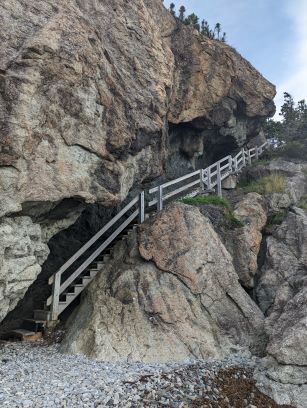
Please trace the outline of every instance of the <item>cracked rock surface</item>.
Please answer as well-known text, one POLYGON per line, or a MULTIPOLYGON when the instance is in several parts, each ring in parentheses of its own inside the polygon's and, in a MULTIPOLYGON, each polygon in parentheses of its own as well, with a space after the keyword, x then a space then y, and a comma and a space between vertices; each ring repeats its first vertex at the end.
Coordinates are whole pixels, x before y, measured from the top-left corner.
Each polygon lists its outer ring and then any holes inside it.
POLYGON ((179 361, 188 358, 221 357, 236 349, 244 348, 259 351, 263 343, 264 319, 261 311, 240 285, 232 263, 232 259, 208 219, 195 207, 176 203, 171 205, 141 227, 138 239, 136 235, 118 243, 114 250, 114 255, 86 293, 79 308, 69 322, 66 339, 62 345, 62 350, 76 353, 80 352, 107 361, 179 361))

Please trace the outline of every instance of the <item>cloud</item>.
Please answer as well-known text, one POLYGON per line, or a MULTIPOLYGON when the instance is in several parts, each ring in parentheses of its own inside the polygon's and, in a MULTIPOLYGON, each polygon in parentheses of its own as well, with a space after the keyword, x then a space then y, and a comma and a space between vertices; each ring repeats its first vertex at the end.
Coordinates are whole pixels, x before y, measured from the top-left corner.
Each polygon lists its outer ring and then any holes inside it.
POLYGON ((291 19, 292 25, 290 28, 294 36, 292 43, 291 49, 288 50, 288 54, 287 56, 291 62, 288 78, 279 84, 278 87, 279 92, 275 102, 279 108, 282 103, 284 91, 288 92, 293 95, 296 101, 303 99, 307 99, 307 4, 306 0, 300 0, 296 1, 290 0, 286 7, 286 11, 291 19))

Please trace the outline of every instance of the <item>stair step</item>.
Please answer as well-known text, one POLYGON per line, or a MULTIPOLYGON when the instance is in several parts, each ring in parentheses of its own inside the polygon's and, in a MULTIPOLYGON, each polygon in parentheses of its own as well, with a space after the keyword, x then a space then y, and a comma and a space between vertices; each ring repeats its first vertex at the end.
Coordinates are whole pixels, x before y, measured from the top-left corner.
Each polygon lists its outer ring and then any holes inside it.
POLYGON ((24 319, 22 325, 22 329, 24 329, 35 332, 43 332, 44 328, 45 328, 46 322, 45 320, 28 319, 24 319))
MULTIPOLYGON (((63 312, 70 303, 79 296, 88 285, 94 278, 96 276, 86 276, 82 277, 82 284, 80 284, 72 285, 77 288, 79 290, 74 292, 76 293, 65 293, 63 294, 67 296, 65 301, 60 301, 59 304, 59 314, 63 312)), ((95 274, 99 273, 95 270, 95 274)))
POLYGON ((42 337, 42 332, 35 332, 24 329, 16 329, 4 334, 1 336, 3 340, 18 340, 28 342, 35 342, 41 339, 42 337))

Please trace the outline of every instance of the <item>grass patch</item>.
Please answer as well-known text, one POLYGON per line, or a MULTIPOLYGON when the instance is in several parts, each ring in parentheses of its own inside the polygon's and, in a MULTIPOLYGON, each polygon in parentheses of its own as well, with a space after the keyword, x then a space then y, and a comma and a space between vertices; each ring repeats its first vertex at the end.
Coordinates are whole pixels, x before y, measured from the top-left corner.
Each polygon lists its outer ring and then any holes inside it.
POLYGON ((307 176, 307 166, 303 167, 303 170, 302 170, 305 175, 307 176))
POLYGON ((273 214, 268 217, 268 221, 266 226, 268 229, 272 229, 274 226, 281 225, 282 223, 285 219, 288 213, 287 209, 283 211, 280 211, 273 214))
POLYGON ((230 223, 232 227, 236 228, 237 227, 241 227, 244 225, 240 220, 236 218, 233 212, 233 210, 230 203, 224 198, 214 195, 207 195, 209 196, 201 195, 197 195, 199 196, 192 197, 188 197, 181 199, 181 202, 185 204, 192 205, 213 205, 222 206, 226 211, 224 215, 226 220, 230 223))
POLYGON ((307 196, 303 196, 299 201, 297 205, 299 208, 306 209, 307 211, 307 196))
POLYGON ((276 173, 264 176, 256 180, 249 182, 243 182, 240 186, 247 192, 256 192, 260 194, 282 193, 285 189, 285 185, 286 185, 284 176, 281 175, 281 174, 276 173))
POLYGON ((244 226, 244 225, 239 219, 235 217, 234 213, 232 211, 228 211, 225 215, 226 220, 227 220, 231 223, 234 228, 239 228, 244 226))
POLYGON ((229 210, 231 210, 231 206, 229 202, 225 199, 221 197, 214 195, 207 195, 209 196, 203 195, 196 195, 198 196, 182 198, 184 199, 180 200, 185 204, 193 205, 202 204, 206 204, 219 205, 229 210))

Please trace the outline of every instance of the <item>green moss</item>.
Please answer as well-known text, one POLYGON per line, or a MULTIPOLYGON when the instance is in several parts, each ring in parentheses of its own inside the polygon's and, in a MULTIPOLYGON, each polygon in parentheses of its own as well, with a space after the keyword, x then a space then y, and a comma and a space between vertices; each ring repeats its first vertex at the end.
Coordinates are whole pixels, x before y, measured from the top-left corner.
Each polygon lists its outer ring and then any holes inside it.
POLYGON ((267 176, 260 177, 259 179, 249 182, 244 181, 239 185, 247 192, 256 192, 260 194, 282 193, 285 189, 285 177, 278 173, 274 173, 267 176))
POLYGON ((201 195, 197 195, 199 196, 192 197, 188 197, 181 199, 181 203, 182 202, 189 205, 213 205, 222 206, 226 210, 224 215, 226 220, 230 223, 233 228, 241 227, 244 225, 240 220, 236 218, 234 214, 230 203, 224 198, 214 195, 207 195, 209 196, 201 195))

